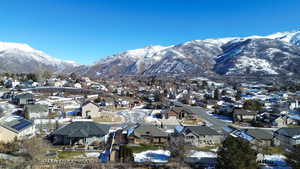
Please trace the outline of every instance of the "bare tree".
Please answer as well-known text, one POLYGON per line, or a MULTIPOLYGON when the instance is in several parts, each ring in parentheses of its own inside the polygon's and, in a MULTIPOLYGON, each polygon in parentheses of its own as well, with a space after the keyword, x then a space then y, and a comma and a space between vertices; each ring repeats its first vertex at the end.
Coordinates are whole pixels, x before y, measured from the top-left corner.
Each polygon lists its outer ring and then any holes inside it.
POLYGON ((168 143, 168 148, 171 153, 171 158, 176 162, 178 162, 179 167, 183 167, 186 150, 186 146, 185 145, 184 139, 181 135, 177 134, 174 134, 172 138, 168 143))

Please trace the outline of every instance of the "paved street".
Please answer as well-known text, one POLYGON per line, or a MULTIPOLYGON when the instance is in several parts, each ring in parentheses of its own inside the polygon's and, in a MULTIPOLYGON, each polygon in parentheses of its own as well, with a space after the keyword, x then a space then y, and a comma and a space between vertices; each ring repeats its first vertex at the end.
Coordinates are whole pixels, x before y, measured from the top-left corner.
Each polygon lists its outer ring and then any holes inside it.
POLYGON ((218 131, 219 132, 223 132, 223 128, 227 126, 229 123, 230 125, 230 123, 222 121, 222 120, 217 119, 212 116, 209 115, 204 108, 191 106, 183 105, 186 107, 194 112, 195 112, 202 118, 207 121, 208 124, 207 125, 212 128, 218 131))
MULTIPOLYGON (((226 122, 216 118, 215 117, 208 114, 204 108, 192 106, 185 105, 181 104, 182 106, 186 107, 191 110, 195 112, 202 118, 208 122, 208 126, 218 131, 219 132, 224 133, 223 128, 233 123, 226 122)), ((247 127, 235 126, 236 128, 243 129, 261 129, 266 131, 272 133, 272 131, 274 131, 278 129, 279 128, 269 128, 251 127, 247 127)))

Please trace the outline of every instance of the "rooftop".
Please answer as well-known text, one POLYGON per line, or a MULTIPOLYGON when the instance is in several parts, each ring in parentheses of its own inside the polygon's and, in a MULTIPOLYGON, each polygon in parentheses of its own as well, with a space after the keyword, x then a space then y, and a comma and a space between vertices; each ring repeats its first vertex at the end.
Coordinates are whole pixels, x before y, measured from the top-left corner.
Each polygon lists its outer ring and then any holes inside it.
POLYGON ((27 120, 22 117, 18 116, 10 116, 2 118, 1 119, 0 124, 1 126, 6 128, 14 132, 18 133, 29 127, 33 125, 33 123, 31 121, 27 120))
POLYGON ((107 125, 101 124, 89 121, 75 121, 77 122, 73 122, 62 127, 53 132, 52 135, 60 135, 73 138, 84 138, 96 136, 101 137, 105 135, 109 132, 109 128, 111 128, 107 125))

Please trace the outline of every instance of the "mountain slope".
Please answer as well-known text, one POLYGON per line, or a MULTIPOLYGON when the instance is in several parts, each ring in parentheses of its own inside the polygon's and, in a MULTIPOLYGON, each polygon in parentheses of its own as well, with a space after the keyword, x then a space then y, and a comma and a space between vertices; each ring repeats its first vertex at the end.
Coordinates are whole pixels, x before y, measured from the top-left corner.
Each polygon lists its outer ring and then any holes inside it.
POLYGON ((296 66, 300 66, 299 59, 300 55, 299 51, 300 47, 300 31, 292 31, 288 32, 281 32, 266 36, 259 36, 239 37, 215 39, 196 40, 173 46, 164 47, 162 46, 150 46, 140 49, 126 51, 100 60, 95 64, 89 67, 82 67, 75 71, 91 76, 105 76, 107 77, 129 75, 172 75, 176 74, 185 75, 212 73, 231 75, 257 74, 274 75, 290 75, 300 73, 296 66))
POLYGON ((265 74, 270 75, 289 74, 289 75, 297 73, 296 74, 300 73, 296 66, 300 66, 300 48, 292 44, 284 42, 280 40, 276 39, 265 39, 262 38, 258 39, 248 39, 241 41, 236 42, 232 42, 222 46, 223 50, 223 54, 219 56, 215 59, 216 63, 213 70, 220 74, 232 75, 247 74, 265 74))
POLYGON ((46 69, 53 72, 58 72, 62 71, 66 69, 72 69, 72 68, 77 65, 73 62, 60 60, 47 55, 43 52, 35 49, 26 44, 6 42, 0 42, 0 72, 24 73, 35 72, 39 71, 41 69, 46 69))

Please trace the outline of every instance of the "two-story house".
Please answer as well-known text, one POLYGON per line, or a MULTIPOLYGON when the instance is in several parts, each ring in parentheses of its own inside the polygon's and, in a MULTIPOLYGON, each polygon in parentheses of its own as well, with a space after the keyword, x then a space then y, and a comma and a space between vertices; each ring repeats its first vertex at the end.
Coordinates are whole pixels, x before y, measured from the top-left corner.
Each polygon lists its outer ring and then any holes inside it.
POLYGON ((300 144, 300 127, 284 127, 286 128, 281 128, 275 131, 274 134, 274 144, 278 146, 281 146, 287 148, 293 148, 293 146, 300 144))
POLYGON ((222 135, 213 129, 206 126, 177 126, 174 135, 174 139, 184 139, 184 142, 187 144, 198 147, 202 147, 215 145, 220 144, 223 138, 223 135, 222 135))

